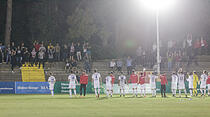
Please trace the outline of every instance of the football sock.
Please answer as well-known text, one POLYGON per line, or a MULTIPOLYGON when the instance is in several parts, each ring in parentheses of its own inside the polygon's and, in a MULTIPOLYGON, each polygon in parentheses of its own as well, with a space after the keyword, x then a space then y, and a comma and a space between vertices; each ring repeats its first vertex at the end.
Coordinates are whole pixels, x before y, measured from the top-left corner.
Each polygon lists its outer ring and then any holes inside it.
POLYGON ((74 94, 76 97, 76 89, 74 89, 74 94))
POLYGON ((72 92, 70 88, 69 93, 70 97, 72 97, 72 92))

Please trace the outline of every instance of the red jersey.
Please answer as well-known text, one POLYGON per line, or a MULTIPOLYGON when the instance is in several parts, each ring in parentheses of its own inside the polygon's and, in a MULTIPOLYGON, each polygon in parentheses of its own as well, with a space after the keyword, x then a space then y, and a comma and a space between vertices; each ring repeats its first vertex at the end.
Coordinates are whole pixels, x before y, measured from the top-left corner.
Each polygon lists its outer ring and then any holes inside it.
POLYGON ((36 52, 38 52, 40 47, 40 44, 35 44, 35 48, 36 52))
POLYGON ((208 78, 206 82, 206 84, 210 84, 210 76, 208 76, 208 78))
POLYGON ((112 84, 114 84, 115 79, 114 75, 111 75, 112 80, 112 84))
POLYGON ((140 76, 140 79, 139 84, 141 84, 141 85, 145 83, 145 77, 144 76, 140 76))
POLYGON ((165 75, 161 75, 160 77, 161 81, 161 85, 165 85, 167 83, 168 85, 168 83, 167 79, 165 75))
POLYGON ((137 83, 138 81, 138 76, 135 74, 131 74, 130 79, 129 78, 130 83, 137 83))
POLYGON ((88 75, 81 75, 80 78, 80 84, 88 84, 88 75))

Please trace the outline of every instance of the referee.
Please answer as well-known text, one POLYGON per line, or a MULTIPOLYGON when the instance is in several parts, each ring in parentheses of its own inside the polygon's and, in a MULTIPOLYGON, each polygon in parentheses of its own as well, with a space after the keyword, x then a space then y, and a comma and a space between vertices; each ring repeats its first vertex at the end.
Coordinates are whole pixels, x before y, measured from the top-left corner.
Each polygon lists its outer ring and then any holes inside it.
POLYGON ((82 97, 82 89, 84 89, 84 97, 86 94, 86 86, 88 83, 88 74, 87 76, 86 71, 83 71, 81 76, 80 77, 80 97, 82 97))
POLYGON ((161 83, 161 95, 162 97, 166 97, 166 82, 168 86, 168 80, 167 82, 166 74, 164 72, 163 75, 160 75, 161 83))

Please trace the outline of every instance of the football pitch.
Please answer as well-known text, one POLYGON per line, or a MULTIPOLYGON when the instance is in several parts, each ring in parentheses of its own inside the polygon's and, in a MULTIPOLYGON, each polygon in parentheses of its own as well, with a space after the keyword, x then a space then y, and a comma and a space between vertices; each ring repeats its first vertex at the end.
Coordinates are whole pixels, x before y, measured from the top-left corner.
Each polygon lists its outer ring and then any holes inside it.
POLYGON ((106 98, 104 94, 97 100, 94 95, 88 95, 83 98, 78 97, 70 99, 68 95, 56 95, 53 97, 49 95, 0 95, 0 117, 199 117, 197 116, 204 117, 210 117, 210 97, 201 98, 199 97, 193 97, 192 99, 188 98, 173 98, 175 97, 162 98, 158 94, 157 98, 151 98, 151 96, 147 96, 146 98, 134 98, 130 95, 120 98, 119 95, 115 95, 111 98, 106 98))

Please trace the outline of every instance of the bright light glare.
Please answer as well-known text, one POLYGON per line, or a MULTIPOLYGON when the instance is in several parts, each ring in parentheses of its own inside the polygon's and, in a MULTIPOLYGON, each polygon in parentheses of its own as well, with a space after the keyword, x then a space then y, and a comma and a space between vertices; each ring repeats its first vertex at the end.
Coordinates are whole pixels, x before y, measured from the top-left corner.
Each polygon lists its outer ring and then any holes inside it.
POLYGON ((151 9, 158 10, 156 9, 162 10, 163 9, 167 9, 171 7, 175 4, 175 0, 141 0, 141 3, 145 6, 151 9))

